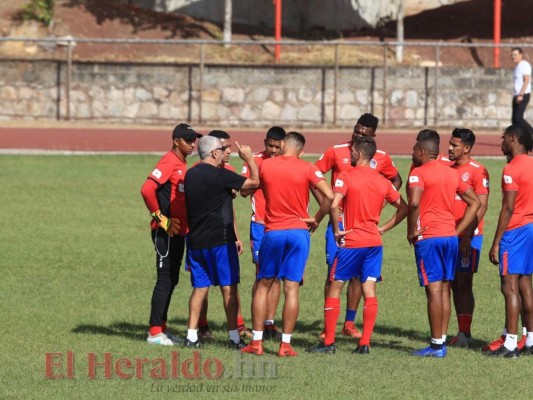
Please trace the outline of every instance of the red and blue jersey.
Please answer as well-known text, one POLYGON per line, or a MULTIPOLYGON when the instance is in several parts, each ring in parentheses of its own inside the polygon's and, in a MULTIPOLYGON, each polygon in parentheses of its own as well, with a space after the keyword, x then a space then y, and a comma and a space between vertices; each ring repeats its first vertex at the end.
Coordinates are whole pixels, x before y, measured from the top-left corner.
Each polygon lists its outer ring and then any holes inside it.
POLYGON ((517 191, 516 199, 512 216, 507 228, 507 230, 515 229, 533 222, 533 159, 526 154, 522 154, 514 157, 504 168, 501 184, 502 192, 511 191, 517 191))

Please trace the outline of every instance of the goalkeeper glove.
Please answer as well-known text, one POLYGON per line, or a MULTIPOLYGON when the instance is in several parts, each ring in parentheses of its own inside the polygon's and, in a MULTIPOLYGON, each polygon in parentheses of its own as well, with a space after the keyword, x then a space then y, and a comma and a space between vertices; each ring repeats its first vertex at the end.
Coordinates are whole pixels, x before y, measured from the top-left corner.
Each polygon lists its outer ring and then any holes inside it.
POLYGON ((171 237, 178 233, 181 225, 179 219, 175 218, 169 218, 162 214, 159 209, 154 212, 150 214, 157 223, 159 227, 166 231, 171 237))

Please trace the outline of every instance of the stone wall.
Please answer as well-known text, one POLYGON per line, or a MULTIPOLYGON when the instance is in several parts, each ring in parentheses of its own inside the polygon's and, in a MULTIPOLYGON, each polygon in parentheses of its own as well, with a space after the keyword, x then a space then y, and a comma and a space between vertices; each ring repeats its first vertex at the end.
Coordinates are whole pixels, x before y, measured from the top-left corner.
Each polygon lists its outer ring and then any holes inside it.
MULTIPOLYGON (((512 70, 508 69, 472 68, 439 68, 435 82, 435 68, 388 68, 385 82, 383 68, 359 67, 340 67, 335 91, 335 72, 332 67, 230 66, 206 66, 202 73, 198 66, 186 65, 145 65, 98 63, 73 63, 69 94, 67 91, 67 67, 61 62, 29 61, 0 61, 0 120, 48 120, 67 119, 67 99, 71 120, 89 120, 137 124, 170 123, 181 121, 216 126, 262 127, 277 124, 295 127, 350 127, 361 113, 373 112, 389 127, 454 126, 462 125, 474 128, 494 128, 509 125, 510 114, 512 70), (384 110, 384 82, 386 89, 384 110)), ((525 116, 533 120, 533 109, 525 116)))

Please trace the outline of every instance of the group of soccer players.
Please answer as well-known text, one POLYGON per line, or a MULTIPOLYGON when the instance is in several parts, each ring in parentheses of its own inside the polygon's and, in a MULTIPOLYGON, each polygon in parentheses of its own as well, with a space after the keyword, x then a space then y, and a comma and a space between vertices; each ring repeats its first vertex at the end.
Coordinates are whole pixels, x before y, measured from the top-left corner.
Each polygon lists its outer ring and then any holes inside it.
MULTIPOLYGON (((310 235, 328 214, 330 219, 326 232, 326 260, 328 269, 324 290, 324 327, 318 344, 306 350, 313 353, 335 353, 336 324, 340 314, 340 293, 348 280, 345 320, 341 335, 359 339, 354 354, 368 354, 378 310, 376 283, 381 280, 382 236, 407 217, 408 241, 414 247, 420 285, 425 288, 431 336, 429 346, 413 352, 414 357, 446 357, 447 346, 469 346, 472 341, 470 330, 474 311, 473 276, 478 268, 483 238, 483 218, 488 206, 489 176, 485 167, 470 157, 476 136, 470 129, 454 129, 448 144, 448 157, 441 156, 439 133, 428 128, 419 132, 413 150, 413 163, 407 186, 407 201, 400 195, 402 180, 389 155, 378 149, 375 141, 378 119, 371 114, 363 114, 357 121, 350 141, 329 148, 314 165, 299 158, 306 142, 303 135, 275 126, 267 131, 264 151, 253 155, 249 146, 235 145, 244 164, 242 174, 237 174, 228 163, 231 148, 230 135, 218 130, 203 137, 186 124, 180 124, 173 130, 173 149, 163 156, 143 186, 141 192, 152 217, 152 237, 156 251, 157 281, 153 291, 148 343, 194 347, 212 338, 207 321, 207 294, 210 286, 221 286, 229 334, 228 347, 256 355, 264 354, 263 339, 280 338, 279 357, 298 355, 290 343, 298 316, 300 287, 309 255, 310 235), (247 329, 240 313, 238 256, 243 247, 237 231, 232 200, 238 194, 251 198, 252 210, 250 241, 256 272, 252 302, 252 330, 247 329), (183 340, 170 332, 166 325, 169 302, 177 280, 187 241, 186 266, 190 273, 193 292, 190 299, 187 337, 183 340), (459 329, 458 335, 447 341, 446 335, 451 312, 452 291, 459 329), (282 289, 284 293, 281 334, 273 323, 282 289), (201 161, 187 171, 185 159, 197 146, 201 161), (381 211, 388 202, 397 209, 389 220, 379 225, 381 211), (361 296, 364 300, 362 333, 354 324, 361 296), (311 217, 308 212, 310 190, 319 204, 318 212, 311 217), (331 184, 326 183, 322 175, 331 170, 331 184), (247 345, 242 338, 252 339, 247 345)), ((505 328, 501 337, 483 348, 489 356, 510 357, 533 353, 533 292, 530 285, 533 267, 533 161, 527 156, 533 145, 531 133, 522 125, 510 125, 502 135, 502 151, 508 160, 502 179, 503 202, 494 241, 489 254, 491 262, 500 266, 501 286, 505 301, 505 328), (518 342, 518 321, 521 314, 523 327, 522 338, 518 342)))

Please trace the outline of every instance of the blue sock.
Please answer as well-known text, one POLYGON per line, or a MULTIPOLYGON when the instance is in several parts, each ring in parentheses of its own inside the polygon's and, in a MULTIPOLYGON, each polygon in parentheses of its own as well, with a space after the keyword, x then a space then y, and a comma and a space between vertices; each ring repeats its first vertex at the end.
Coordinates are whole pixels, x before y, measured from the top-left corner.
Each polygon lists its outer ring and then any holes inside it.
POLYGON ((358 310, 354 310, 346 309, 345 322, 347 321, 354 322, 356 317, 357 311, 358 310))

